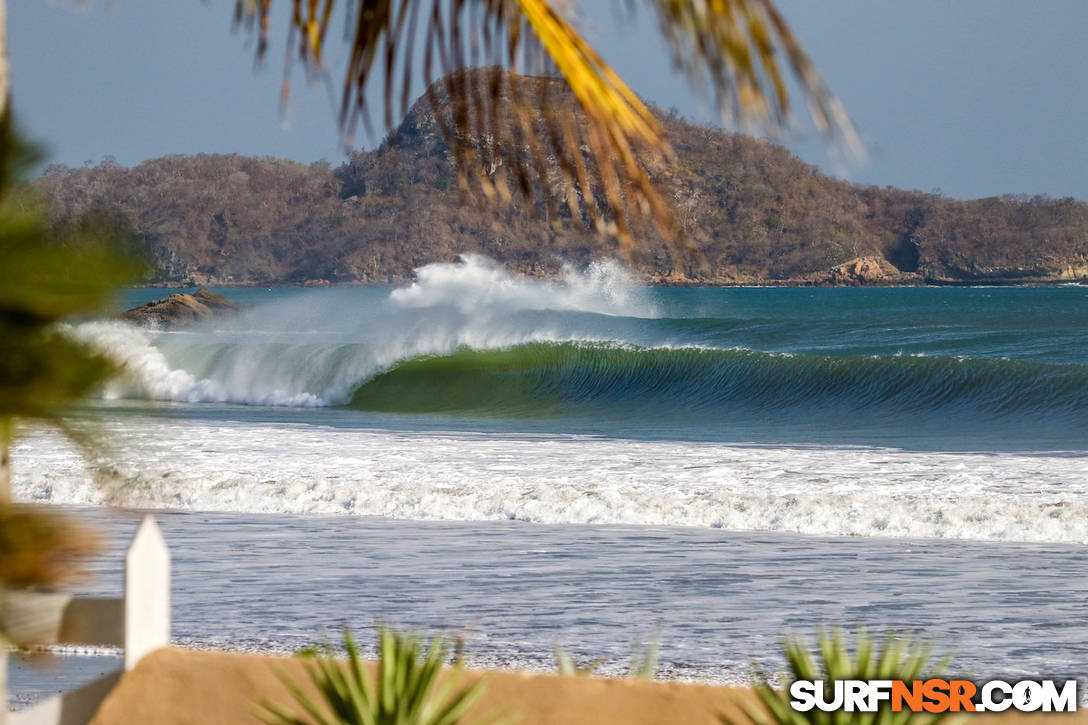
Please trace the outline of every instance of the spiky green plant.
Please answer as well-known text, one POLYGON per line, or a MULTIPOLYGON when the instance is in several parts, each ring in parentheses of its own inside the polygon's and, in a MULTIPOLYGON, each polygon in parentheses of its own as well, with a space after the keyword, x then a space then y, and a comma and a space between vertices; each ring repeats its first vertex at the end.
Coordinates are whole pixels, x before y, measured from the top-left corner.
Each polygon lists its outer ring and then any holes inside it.
POLYGON ((653 679, 656 673, 659 651, 659 638, 655 638, 648 642, 637 641, 633 644, 628 673, 628 677, 634 679, 653 679))
MULTIPOLYGON (((303 653, 307 673, 319 696, 317 701, 305 693, 300 686, 280 672, 280 677, 303 712, 296 713, 281 705, 266 701, 261 704, 263 720, 274 725, 456 725, 484 693, 486 685, 482 682, 458 688, 462 673, 460 661, 442 678, 441 671, 450 649, 443 638, 435 637, 424 654, 422 641, 416 636, 397 632, 381 626, 378 630, 378 660, 373 672, 364 664, 355 641, 349 631, 345 630, 343 639, 348 658, 346 666, 329 651, 308 650, 303 653)), ((480 722, 494 722, 498 717, 490 716, 480 722)))
POLYGON ((558 674, 568 676, 586 676, 594 674, 604 662, 604 658, 597 658, 586 663, 579 663, 560 646, 555 646, 555 653, 557 669, 558 674))
MULTIPOLYGON (((849 649, 843 629, 837 628, 830 633, 819 629, 817 636, 819 655, 818 665, 805 639, 784 640, 783 647, 789 668, 788 680, 822 680, 829 688, 835 680, 901 680, 906 682, 940 675, 951 659, 947 655, 931 663, 932 647, 914 637, 887 633, 880 643, 863 628, 856 632, 854 652, 849 649)), ((754 688, 767 713, 740 702, 741 708, 750 722, 759 725, 910 725, 918 723, 934 724, 949 714, 932 715, 904 710, 894 713, 887 702, 882 703, 877 712, 825 712, 815 708, 807 712, 796 712, 789 704, 788 688, 777 691, 764 676, 754 688)), ((728 725, 741 725, 744 721, 738 721, 725 715, 719 715, 719 720, 728 725)))
MULTIPOLYGON (((632 679, 653 679, 657 668, 659 644, 656 638, 647 643, 637 640, 633 643, 627 676, 632 679)), ((602 658, 596 658, 587 662, 579 663, 560 646, 555 646, 555 652, 557 671, 559 675, 574 676, 586 676, 593 675, 606 660, 602 658)))

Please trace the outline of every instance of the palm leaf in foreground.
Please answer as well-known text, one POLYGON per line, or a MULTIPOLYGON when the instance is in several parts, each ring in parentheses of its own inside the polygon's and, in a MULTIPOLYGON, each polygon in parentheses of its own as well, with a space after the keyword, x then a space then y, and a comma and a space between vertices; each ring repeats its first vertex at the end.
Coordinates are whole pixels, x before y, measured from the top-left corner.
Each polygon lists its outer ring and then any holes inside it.
MULTIPOLYGON (((818 631, 819 664, 815 659, 806 641, 799 639, 783 641, 783 648, 789 669, 787 681, 820 680, 829 689, 835 680, 901 680, 905 682, 939 676, 951 659, 947 656, 931 663, 932 648, 918 640, 888 633, 880 643, 863 629, 857 631, 853 655, 840 628, 832 632, 818 631)), ((932 725, 947 717, 949 713, 934 715, 909 711, 892 712, 887 701, 874 713, 840 711, 831 713, 814 708, 807 712, 796 712, 789 704, 788 686, 785 690, 776 690, 764 677, 754 688, 766 713, 740 702, 747 720, 738 721, 721 714, 718 719, 726 725, 910 725, 923 724, 932 725)))
MULTIPOLYGON (((362 660, 357 646, 349 631, 344 632, 344 646, 349 657, 345 667, 329 652, 308 651, 303 653, 307 675, 319 694, 316 700, 282 673, 280 677, 302 711, 298 713, 276 703, 262 702, 263 719, 276 725, 456 725, 484 694, 486 685, 482 682, 458 688, 462 673, 460 663, 443 677, 441 671, 449 650, 441 638, 436 637, 424 654, 422 642, 414 636, 397 633, 387 628, 378 628, 378 659, 372 675, 362 660)), ((494 722, 496 717, 474 721, 480 723, 494 722)))
MULTIPOLYGON (((347 3, 347 33, 350 43, 341 96, 340 125, 348 139, 358 123, 371 128, 367 86, 374 75, 381 76, 385 127, 390 130, 407 111, 414 83, 421 81, 457 164, 459 187, 494 201, 510 201, 515 193, 532 202, 534 190, 562 185, 569 214, 618 239, 625 252, 633 251, 635 236, 655 231, 679 253, 696 254, 669 201, 657 191, 650 174, 673 158, 662 128, 645 105, 565 17, 566 3, 555 0, 357 0, 347 3), (549 103, 544 83, 528 105, 524 80, 516 74, 561 77, 584 121, 575 121, 571 103, 549 103), (450 102, 446 108, 434 103, 441 85, 450 102), (478 77, 463 72, 477 65, 490 71, 478 77), (422 62, 421 76, 412 72, 422 62)), ((710 86, 724 112, 740 125, 782 129, 791 121, 790 78, 805 97, 814 123, 831 145, 853 153, 859 148, 853 127, 771 0, 647 0, 673 49, 673 61, 698 83, 710 86)), ((328 32, 337 0, 292 0, 287 50, 315 74, 324 73, 328 32)), ((235 21, 257 30, 259 59, 268 46, 272 0, 236 0, 235 21)))
POLYGON ((53 224, 26 177, 41 155, 15 130, 9 104, 0 117, 0 646, 36 644, 51 631, 46 611, 22 604, 28 589, 51 589, 76 577, 84 560, 96 551, 99 541, 93 533, 56 512, 11 504, 11 445, 20 422, 28 420, 53 426, 85 450, 93 446, 93 436, 70 422, 71 407, 119 371, 116 365, 102 354, 64 332, 61 321, 104 311, 118 286, 134 276, 139 266, 119 252, 120 230, 109 222, 86 220, 66 225, 53 224))
POLYGON ((53 224, 26 177, 41 155, 15 131, 10 112, 0 118, 0 341, 0 481, 0 506, 10 502, 9 449, 18 420, 33 420, 53 425, 80 444, 87 441, 65 417, 71 406, 118 371, 117 366, 99 352, 63 333, 59 323, 66 319, 100 313, 107 308, 119 286, 135 277, 141 267, 132 257, 122 253, 123 230, 105 220, 86 219, 66 225, 53 224))

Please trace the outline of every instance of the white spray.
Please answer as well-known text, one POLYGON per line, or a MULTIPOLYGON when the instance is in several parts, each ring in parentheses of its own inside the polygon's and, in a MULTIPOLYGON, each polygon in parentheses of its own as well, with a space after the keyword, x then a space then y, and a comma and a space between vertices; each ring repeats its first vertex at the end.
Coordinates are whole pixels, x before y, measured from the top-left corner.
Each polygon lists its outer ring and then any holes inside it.
POLYGON ((655 317, 657 311, 619 262, 597 262, 580 272, 566 266, 559 282, 515 277, 489 258, 465 254, 457 263, 428 265, 417 270, 417 282, 376 299, 374 305, 361 305, 357 290, 333 291, 315 295, 306 294, 252 310, 240 318, 179 332, 150 332, 119 322, 88 322, 72 328, 74 335, 98 347, 122 364, 130 375, 106 391, 107 397, 142 397, 162 401, 232 403, 271 406, 311 407, 342 404, 361 383, 399 361, 422 355, 445 355, 465 345, 477 349, 502 348, 530 342, 605 339, 594 331, 594 321, 563 315, 532 314, 581 312, 613 317, 655 317))

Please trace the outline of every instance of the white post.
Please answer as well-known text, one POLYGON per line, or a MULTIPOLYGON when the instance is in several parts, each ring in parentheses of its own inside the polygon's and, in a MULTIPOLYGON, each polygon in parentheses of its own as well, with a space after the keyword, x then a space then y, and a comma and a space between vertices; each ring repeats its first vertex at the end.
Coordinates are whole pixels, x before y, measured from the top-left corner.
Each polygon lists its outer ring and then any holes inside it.
POLYGON ((155 649, 168 646, 170 634, 170 557, 159 528, 151 516, 145 516, 126 556, 124 608, 124 667, 126 671, 131 670, 144 655, 155 649))
POLYGON ((4 725, 7 719, 8 703, 7 683, 8 669, 8 643, 0 636, 0 725, 4 725))

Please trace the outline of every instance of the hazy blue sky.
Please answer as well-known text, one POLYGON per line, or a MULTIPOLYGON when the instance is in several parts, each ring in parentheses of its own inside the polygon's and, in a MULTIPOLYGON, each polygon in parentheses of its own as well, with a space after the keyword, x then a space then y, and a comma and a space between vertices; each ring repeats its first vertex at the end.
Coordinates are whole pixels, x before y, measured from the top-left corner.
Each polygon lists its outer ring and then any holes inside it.
MULTIPOLYGON (((964 198, 1012 192, 1088 197, 1088 3, 1083 0, 847 0, 779 0, 780 7, 855 120, 870 150, 869 164, 851 173, 854 181, 932 190, 964 198)), ((290 125, 285 128, 278 110, 283 64, 284 25, 280 23, 265 67, 255 71, 245 33, 231 33, 231 0, 99 0, 84 11, 44 0, 13 0, 7 4, 16 106, 29 130, 50 144, 53 160, 77 166, 112 153, 125 165, 169 153, 232 152, 340 162, 333 104, 324 88, 307 88, 296 73, 290 125)), ((712 121, 716 118, 673 72, 650 13, 626 21, 617 0, 585 0, 580 7, 592 24, 591 36, 634 89, 649 99, 697 120, 712 121)), ((826 165, 819 143, 802 138, 791 147, 812 164, 826 165)))

